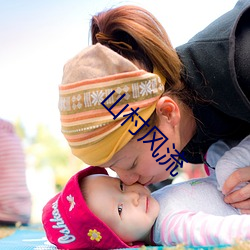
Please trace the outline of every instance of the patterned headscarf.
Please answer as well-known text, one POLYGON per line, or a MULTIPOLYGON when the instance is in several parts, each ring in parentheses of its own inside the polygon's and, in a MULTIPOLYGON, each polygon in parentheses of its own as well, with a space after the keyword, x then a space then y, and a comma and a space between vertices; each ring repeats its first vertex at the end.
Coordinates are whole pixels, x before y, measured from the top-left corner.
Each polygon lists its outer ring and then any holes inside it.
POLYGON ((131 62, 105 46, 98 43, 83 50, 65 65, 62 83, 59 87, 60 98, 59 99, 59 107, 61 118, 62 132, 67 140, 72 150, 73 154, 82 160, 87 164, 96 166, 104 163, 111 159, 113 155, 128 143, 133 137, 135 132, 144 125, 154 111, 157 101, 164 91, 164 79, 159 78, 159 75, 140 70, 131 62), (129 116, 133 110, 136 110, 137 115, 129 116))

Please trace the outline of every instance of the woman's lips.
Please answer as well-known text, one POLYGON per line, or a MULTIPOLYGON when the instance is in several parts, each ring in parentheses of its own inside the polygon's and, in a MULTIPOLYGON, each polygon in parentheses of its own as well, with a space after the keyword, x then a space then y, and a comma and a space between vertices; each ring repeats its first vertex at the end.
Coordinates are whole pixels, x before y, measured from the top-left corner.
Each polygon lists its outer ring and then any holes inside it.
POLYGON ((141 185, 147 186, 151 184, 152 182, 153 176, 149 181, 141 185))

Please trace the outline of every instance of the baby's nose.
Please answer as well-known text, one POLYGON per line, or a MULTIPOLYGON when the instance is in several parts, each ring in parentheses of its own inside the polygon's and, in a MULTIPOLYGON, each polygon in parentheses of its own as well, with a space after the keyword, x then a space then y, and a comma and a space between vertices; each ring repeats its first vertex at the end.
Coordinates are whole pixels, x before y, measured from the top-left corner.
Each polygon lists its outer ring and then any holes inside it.
POLYGON ((131 191, 132 192, 128 192, 124 195, 126 195, 128 200, 135 206, 138 206, 139 204, 139 200, 140 196, 137 192, 131 191))

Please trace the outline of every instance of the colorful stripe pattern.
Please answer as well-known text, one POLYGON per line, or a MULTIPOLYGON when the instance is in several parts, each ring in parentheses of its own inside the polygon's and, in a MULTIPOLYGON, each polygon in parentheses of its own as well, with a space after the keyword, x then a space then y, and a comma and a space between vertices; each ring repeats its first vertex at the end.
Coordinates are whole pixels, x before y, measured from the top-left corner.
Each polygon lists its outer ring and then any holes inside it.
POLYGON ((82 81, 74 83, 61 85, 59 87, 60 98, 59 99, 59 108, 61 115, 62 132, 68 141, 70 146, 78 148, 81 147, 98 142, 115 130, 119 129, 121 124, 125 119, 123 115, 131 113, 131 108, 135 109, 139 107, 138 113, 153 105, 159 98, 164 91, 164 87, 158 75, 141 70, 137 70, 130 72, 122 73, 105 77, 82 81), (130 104, 114 122, 113 115, 100 103, 115 89, 115 93, 105 102, 106 107, 110 107, 124 94, 125 94, 124 98, 112 108, 112 112, 116 114, 127 104, 130 104))
POLYGON ((162 224, 160 235, 161 235, 161 244, 166 245, 175 245, 181 243, 183 243, 189 246, 216 246, 222 244, 234 244, 238 240, 250 240, 250 215, 238 215, 218 216, 201 212, 197 212, 187 211, 181 210, 183 211, 173 211, 167 214, 162 224))

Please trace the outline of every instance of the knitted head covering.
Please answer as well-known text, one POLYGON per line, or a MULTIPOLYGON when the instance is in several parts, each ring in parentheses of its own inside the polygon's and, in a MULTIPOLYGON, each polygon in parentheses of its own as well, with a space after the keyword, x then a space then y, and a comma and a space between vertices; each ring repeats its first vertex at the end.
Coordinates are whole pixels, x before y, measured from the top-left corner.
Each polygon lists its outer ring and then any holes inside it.
POLYGON ((111 159, 113 155, 130 141, 138 129, 144 125, 154 111, 157 101, 164 91, 164 86, 165 80, 160 78, 159 75, 147 72, 139 69, 131 62, 105 46, 98 43, 83 50, 68 62, 64 67, 64 71, 62 83, 59 87, 60 98, 59 99, 59 107, 61 118, 62 132, 67 140, 72 150, 73 154, 88 164, 97 166, 106 162, 111 159), (137 109, 137 115, 128 119, 128 115, 137 109))

